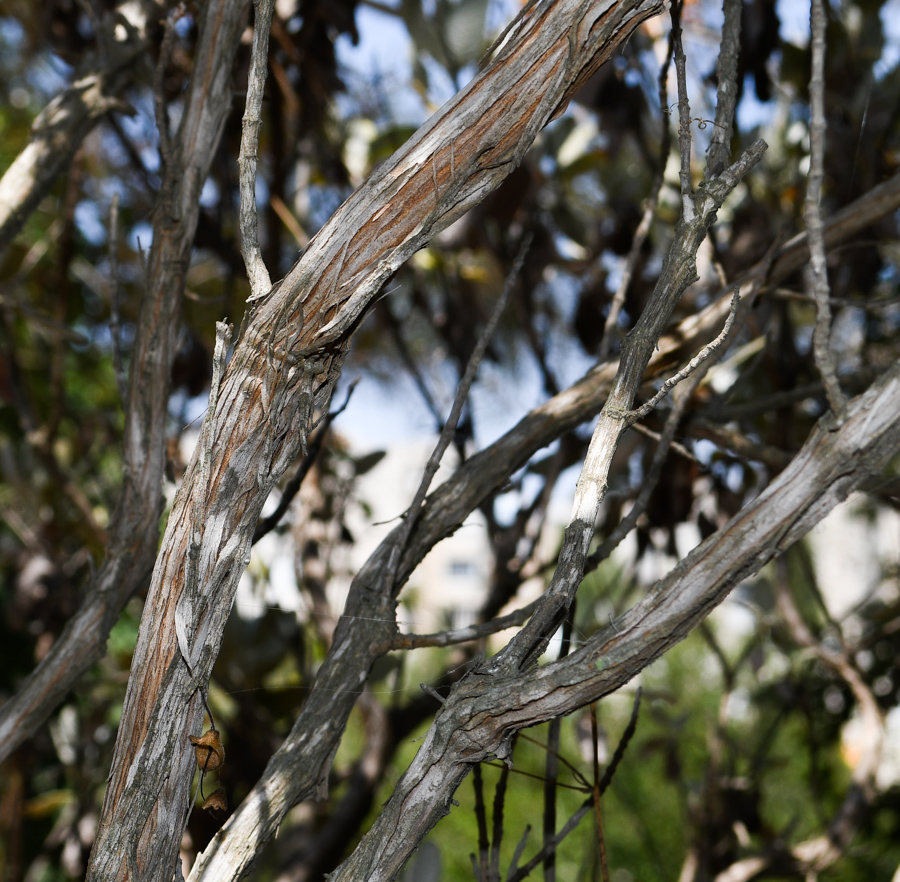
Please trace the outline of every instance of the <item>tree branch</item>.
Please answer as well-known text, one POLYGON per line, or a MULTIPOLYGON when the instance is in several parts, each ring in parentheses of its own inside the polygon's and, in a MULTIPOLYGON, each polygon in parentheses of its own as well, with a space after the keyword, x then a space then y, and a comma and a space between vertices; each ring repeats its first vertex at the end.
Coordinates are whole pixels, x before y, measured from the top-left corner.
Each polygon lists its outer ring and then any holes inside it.
POLYGON ((721 42, 716 71, 717 90, 716 116, 709 147, 707 151, 707 176, 715 176, 727 167, 731 160, 731 144, 734 118, 738 95, 738 84, 737 80, 742 8, 741 0, 723 0, 723 10, 724 18, 721 42))
POLYGON ((760 140, 719 177, 703 183, 696 193, 689 196, 691 208, 682 216, 653 293, 639 320, 624 342, 616 375, 593 434, 576 490, 572 513, 566 532, 556 571, 539 610, 503 651, 487 663, 490 671, 521 669, 537 661, 562 619, 580 583, 599 508, 607 489, 607 477, 620 436, 627 427, 632 404, 646 369, 676 303, 687 286, 696 280, 696 254, 724 199, 763 154, 766 144, 760 140))
POLYGON ((123 109, 121 95, 132 80, 138 58, 146 51, 157 22, 164 14, 166 4, 160 0, 126 0, 105 16, 98 40, 105 50, 100 57, 92 57, 78 73, 72 85, 49 103, 33 122, 30 142, 0 179, 0 254, 9 245, 68 164, 93 126, 112 109, 123 109))
POLYGON ((683 368, 662 383, 661 387, 650 399, 627 415, 626 421, 629 425, 643 418, 652 411, 663 398, 682 381, 687 378, 703 365, 706 360, 716 352, 728 336, 733 325, 740 303, 740 297, 739 288, 735 288, 732 297, 729 312, 722 330, 718 336, 710 343, 703 347, 697 355, 683 368))
MULTIPOLYGON (((322 789, 327 771, 362 682, 373 663, 393 645, 394 598, 383 596, 381 574, 394 540, 393 534, 385 539, 354 578, 345 608, 335 632, 332 648, 317 676, 315 686, 284 743, 273 756, 259 781, 194 865, 190 882, 214 882, 241 874, 277 828, 279 820, 292 805, 322 789)), ((614 363, 595 366, 582 380, 539 406, 490 447, 473 455, 445 482, 430 494, 402 556, 394 590, 399 590, 430 549, 443 538, 456 530, 482 501, 504 484, 534 453, 597 413, 607 396, 616 371, 614 363)), ((670 367, 715 335, 727 313, 729 302, 725 290, 705 310, 682 321, 671 333, 661 338, 648 363, 647 379, 670 367)), ((888 213, 900 204, 900 175, 890 193, 862 199, 847 208, 851 222, 842 217, 834 222, 845 236, 857 231, 860 217, 873 218, 874 206, 888 213)), ((776 283, 805 257, 805 234, 799 235, 771 269, 771 282, 776 283)), ((745 275, 745 294, 750 297, 770 264, 767 258, 745 275)))
POLYGON ((354 329, 381 290, 384 282, 409 256, 494 189, 515 168, 537 134, 640 21, 663 8, 657 0, 566 0, 536 7, 521 22, 491 64, 352 195, 312 241, 292 271, 249 311, 219 392, 218 406, 206 415, 216 439, 208 486, 202 486, 196 452, 176 498, 153 574, 125 702, 90 878, 135 878, 139 849, 143 865, 162 873, 174 866, 192 769, 185 738, 195 730, 200 711, 197 690, 209 677, 262 505, 274 485, 306 443, 313 411, 328 401, 354 329), (175 637, 175 611, 186 587, 184 577, 196 494, 204 495, 204 530, 198 570, 200 593, 193 605, 193 632, 185 638, 195 663, 193 675, 183 663, 175 637), (129 860, 112 865, 112 854, 121 856, 127 843, 129 860))
POLYGON ((199 196, 230 108, 230 72, 248 0, 236 0, 220 31, 201 34, 178 137, 177 155, 165 175, 162 190, 164 197, 154 218, 153 240, 147 264, 145 287, 132 357, 123 446, 123 484, 110 524, 110 541, 103 563, 94 574, 82 604, 48 654, 24 682, 17 694, 0 707, 0 761, 31 735, 43 723, 84 672, 104 655, 107 638, 122 609, 135 592, 146 585, 158 547, 157 525, 162 511, 161 491, 164 471, 170 373, 176 350, 184 283, 199 211, 199 196))
POLYGON ((814 358, 824 384, 827 398, 835 418, 841 419, 846 399, 841 389, 829 344, 831 331, 830 295, 820 201, 824 172, 825 131, 824 78, 826 13, 823 0, 811 0, 811 32, 812 72, 810 82, 810 160, 805 215, 810 244, 810 262, 807 273, 807 288, 816 300, 817 317, 813 335, 814 358))
POLYGON ((262 297, 271 289, 271 282, 268 271, 262 258, 258 238, 258 216, 256 204, 256 187, 257 155, 263 96, 268 67, 268 46, 274 0, 254 0, 255 14, 254 32, 245 111, 242 123, 242 134, 239 159, 240 177, 240 234, 241 248, 253 297, 262 297))
POLYGON ((737 585, 795 542, 870 476, 878 473, 900 450, 900 366, 895 365, 865 392, 850 402, 844 423, 835 431, 827 420, 819 423, 792 464, 758 497, 715 534, 704 541, 611 627, 601 630, 574 654, 535 670, 489 673, 484 667, 454 686, 412 763, 373 826, 353 854, 331 877, 332 882, 348 882, 364 876, 373 882, 393 880, 426 833, 447 811, 454 791, 472 763, 507 755, 511 737, 523 728, 572 711, 617 690, 683 638, 737 585))

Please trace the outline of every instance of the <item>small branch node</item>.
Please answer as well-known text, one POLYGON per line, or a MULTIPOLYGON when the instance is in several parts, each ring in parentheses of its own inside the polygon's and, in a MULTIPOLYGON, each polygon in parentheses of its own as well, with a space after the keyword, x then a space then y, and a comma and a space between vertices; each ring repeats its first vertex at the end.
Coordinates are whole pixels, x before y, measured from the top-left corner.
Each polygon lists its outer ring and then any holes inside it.
POLYGON ((439 703, 444 704, 446 699, 437 692, 433 687, 426 683, 421 683, 420 686, 423 692, 436 699, 439 703))
POLYGON ((720 347, 728 336, 735 320, 741 299, 738 286, 733 291, 729 313, 722 331, 713 341, 706 346, 682 369, 669 379, 665 381, 657 393, 640 407, 629 412, 624 418, 631 424, 641 419, 651 412, 662 399, 677 385, 689 376, 720 347))

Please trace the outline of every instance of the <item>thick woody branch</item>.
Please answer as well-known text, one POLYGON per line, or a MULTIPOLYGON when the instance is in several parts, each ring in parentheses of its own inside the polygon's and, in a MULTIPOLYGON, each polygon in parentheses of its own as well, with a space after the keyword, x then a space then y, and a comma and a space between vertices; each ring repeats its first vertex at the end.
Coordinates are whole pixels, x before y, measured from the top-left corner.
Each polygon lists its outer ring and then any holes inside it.
MULTIPOLYGON (((493 61, 360 188, 322 229, 289 274, 264 297, 255 296, 220 389, 217 408, 206 415, 216 444, 206 486, 202 485, 197 452, 176 498, 154 571, 133 664, 100 831, 111 836, 114 817, 116 840, 142 853, 146 865, 174 868, 192 769, 187 740, 199 722, 198 688, 207 681, 249 550, 259 513, 272 487, 305 446, 313 411, 328 401, 355 326, 380 292, 383 283, 408 257, 490 192, 515 168, 537 134, 640 21, 664 8, 655 0, 565 0, 537 5, 522 17, 493 61), (204 533, 197 553, 199 594, 190 600, 190 621, 184 621, 184 650, 179 650, 175 632, 176 613, 184 590, 196 495, 202 494, 204 533)), ((127 862, 94 870, 92 878, 136 878, 137 858, 132 851, 127 862)))
POLYGON ((123 485, 110 524, 110 540, 105 557, 87 589, 83 603, 48 654, 11 699, 0 710, 0 760, 7 756, 45 721, 85 671, 105 654, 107 638, 122 609, 135 592, 146 586, 158 548, 157 524, 161 515, 170 373, 176 350, 185 278, 199 214, 199 194, 216 150, 230 105, 230 77, 236 42, 242 28, 248 0, 234 0, 217 30, 204 31, 197 48, 193 74, 186 96, 186 106, 174 148, 176 154, 166 171, 161 190, 163 195, 154 218, 153 242, 147 261, 145 287, 132 357, 123 446, 123 485))
MULTIPOLYGON (((359 690, 374 662, 392 647, 395 636, 393 598, 384 594, 381 575, 397 538, 393 532, 367 561, 354 580, 329 653, 320 670, 313 690, 288 736, 249 795, 194 865, 190 882, 214 882, 239 875, 275 831, 281 818, 294 803, 314 795, 325 777, 359 690)), ((494 444, 470 457, 447 481, 430 494, 403 553, 394 590, 403 585, 430 549, 461 526, 469 514, 509 479, 536 452, 595 415, 603 405, 615 375, 615 364, 603 364, 590 371, 583 379, 536 408, 494 444)), ((713 338, 729 310, 728 292, 721 292, 717 301, 697 315, 687 319, 660 340, 651 357, 645 379, 658 375, 713 338)), ((834 220, 843 235, 850 235, 876 217, 875 210, 889 212, 900 206, 900 175, 889 192, 862 198, 834 220)), ((807 258, 803 233, 779 253, 770 279, 775 284, 807 258)), ((746 294, 750 297, 769 267, 766 260, 746 275, 746 294)))
MULTIPOLYGON (((158 536, 155 527, 161 512, 161 490, 164 468, 169 378, 176 349, 184 284, 198 219, 200 191, 216 151, 231 104, 231 72, 240 34, 245 24, 248 0, 209 3, 204 9, 182 121, 172 145, 173 155, 161 189, 164 196, 154 217, 154 237, 147 264, 147 288, 138 324, 139 331, 132 365, 125 433, 126 478, 113 521, 115 530, 111 546, 84 605, 59 642, 60 653, 44 661, 42 679, 53 678, 52 695, 60 697, 105 648, 106 636, 132 592, 144 585, 157 550, 158 536), (92 654, 94 642, 99 643, 97 656, 92 654), (85 641, 85 628, 92 637, 85 641)), ((115 791, 109 789, 87 877, 109 879, 132 873, 139 850, 138 836, 129 839, 110 810, 115 791)), ((54 701, 45 696, 40 701, 52 709, 54 701)), ((152 824, 144 830, 152 838, 152 824)))
POLYGON ((834 507, 900 452, 900 366, 895 366, 862 395, 850 402, 844 423, 834 432, 829 425, 818 425, 792 464, 753 502, 687 556, 635 606, 572 655, 538 669, 491 675, 483 670, 458 683, 443 706, 416 757, 373 826, 353 854, 331 877, 332 882, 348 882, 362 877, 383 882, 395 878, 429 829, 448 811, 452 794, 473 763, 507 755, 512 736, 521 729, 573 711, 618 689, 682 639, 719 604, 738 583, 752 575, 806 533, 834 507))
MULTIPOLYGON (((499 184, 516 165, 539 130, 641 19, 661 9, 656 4, 563 1, 530 7, 490 65, 359 189, 323 228, 288 275, 264 297, 254 295, 255 311, 249 316, 224 379, 216 412, 209 415, 218 442, 207 486, 199 487, 197 464, 191 466, 171 516, 153 578, 109 791, 125 824, 133 830, 158 830, 168 817, 184 817, 177 807, 186 799, 190 764, 177 762, 197 714, 192 696, 209 675, 263 500, 305 442, 312 411, 327 400, 354 328, 377 296, 385 279, 410 255, 499 184), (193 678, 174 646, 174 611, 183 590, 192 498, 198 492, 206 494, 206 529, 200 555, 200 594, 190 640, 200 649, 193 678), (127 782, 142 779, 140 791, 127 782)), ((194 869, 194 878, 222 878, 244 872, 259 846, 275 833, 275 816, 299 794, 310 793, 310 774, 294 785, 298 741, 293 741, 289 756, 279 751, 264 775, 268 786, 253 791, 240 818, 235 814, 194 869)), ((327 721, 317 733, 305 730, 305 715, 297 739, 312 748, 333 742, 343 727, 342 710, 335 707, 333 683, 340 688, 342 677, 332 665, 323 671, 321 697, 309 700, 310 715, 327 721)), ((376 593, 372 599, 353 598, 334 640, 362 608, 390 621, 392 599, 376 593)), ((178 832, 168 829, 156 855, 168 848, 174 862, 178 832)), ((371 641, 389 646, 389 628, 371 641)), ((371 586, 378 574, 370 571, 359 582, 371 586)), ((318 779, 327 757, 310 769, 318 779)))

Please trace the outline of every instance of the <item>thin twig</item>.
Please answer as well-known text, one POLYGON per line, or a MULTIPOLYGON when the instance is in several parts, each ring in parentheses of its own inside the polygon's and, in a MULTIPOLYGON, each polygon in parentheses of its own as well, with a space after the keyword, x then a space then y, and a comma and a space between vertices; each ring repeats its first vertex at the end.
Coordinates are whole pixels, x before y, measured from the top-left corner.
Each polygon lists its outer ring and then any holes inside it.
POLYGON ((495 788, 494 800, 492 810, 492 837, 490 847, 490 857, 488 871, 488 882, 499 882, 500 874, 500 854, 503 836, 505 798, 510 771, 509 766, 505 765, 501 769, 499 779, 495 788))
POLYGON ((386 300, 384 313, 385 313, 389 329, 392 335, 399 354, 418 389, 425 403, 427 408, 434 418, 439 429, 443 423, 440 410, 425 381, 402 334, 399 320, 391 307, 392 300, 386 300))
POLYGON ((709 418, 717 422, 725 423, 750 419, 761 414, 775 411, 803 401, 807 399, 819 397, 823 392, 822 382, 817 381, 779 392, 774 392, 764 397, 740 404, 730 405, 714 406, 707 411, 709 418))
POLYGON ((158 147, 160 158, 160 175, 165 178, 165 171, 171 159, 172 146, 169 131, 167 106, 165 96, 165 71, 171 57, 175 33, 174 27, 175 23, 182 15, 180 6, 171 10, 165 21, 163 37, 161 42, 158 60, 154 74, 153 86, 155 99, 155 113, 159 142, 158 147))
POLYGON ((529 876, 534 869, 544 861, 549 853, 555 851, 562 842, 578 825, 584 816, 591 810, 593 802, 593 796, 587 798, 555 836, 541 848, 539 852, 535 855, 524 865, 514 872, 507 875, 506 882, 519 882, 529 876))
POLYGON ((217 732, 215 724, 214 717, 208 703, 207 696, 207 689, 201 686, 198 690, 203 704, 210 721, 210 729, 217 732))
MULTIPOLYGON (((605 541, 588 559, 588 566, 594 568, 607 558, 623 539, 634 527, 649 503, 650 497, 658 482, 670 447, 674 448, 674 436, 690 398, 708 371, 722 353, 720 346, 728 334, 739 307, 740 296, 738 286, 734 290, 728 317, 722 331, 714 341, 702 350, 688 366, 668 381, 677 383, 679 375, 686 377, 693 369, 691 365, 701 368, 682 391, 667 419, 647 475, 641 486, 638 497, 631 509, 605 541), (717 351, 716 357, 703 366, 703 362, 717 351)), ((754 274, 747 300, 749 304, 753 304, 769 273, 777 249, 774 245, 769 251, 758 272, 754 274)), ((644 408, 659 397, 659 392, 644 408)))
POLYGON ((752 462, 761 462, 777 472, 785 468, 793 458, 794 453, 754 441, 739 431, 692 415, 690 419, 684 426, 683 431, 692 437, 705 439, 713 442, 716 446, 729 450, 739 459, 752 462))
POLYGON ((714 127, 707 153, 706 177, 710 178, 719 174, 730 164, 733 124, 738 94, 737 72, 740 47, 740 35, 742 0, 723 0, 723 8, 724 18, 721 44, 717 64, 717 103, 714 127))
MULTIPOLYGON (((529 862, 519 869, 509 872, 505 882, 521 882, 544 860, 548 849, 555 850, 559 845, 577 826, 580 821, 592 808, 594 801, 593 793, 583 803, 552 840, 545 845, 529 862)), ((636 692, 630 719, 598 786, 599 795, 602 796, 608 788, 619 765, 636 730, 642 693, 640 686, 636 692)))
MULTIPOLYGON (((402 528, 398 533, 390 559, 385 571, 385 584, 392 583, 395 578, 401 555, 420 512, 432 480, 438 469, 444 454, 453 439, 460 416, 479 366, 504 309, 510 298, 531 242, 531 234, 526 234, 494 310, 471 355, 462 378, 459 383, 456 396, 449 416, 433 452, 426 464, 419 487, 407 512, 402 528)), ((389 590, 384 596, 390 596, 389 590)))
MULTIPOLYGON (((829 297, 830 306, 847 306, 863 310, 876 310, 893 306, 900 302, 900 295, 881 297, 870 300, 858 298, 829 297)), ((765 291, 766 296, 781 299, 817 303, 815 295, 807 292, 794 291, 783 287, 777 287, 765 291)), ((833 253, 839 249, 831 249, 833 253)))
MULTIPOLYGON (((696 465, 703 465, 694 453, 682 444, 673 440, 670 445, 670 450, 696 465)), ((651 429, 643 423, 635 423, 631 428, 636 432, 649 438, 658 444, 661 442, 662 434, 651 429)))
POLYGON ((123 409, 127 409, 128 391, 128 385, 123 366, 122 360, 120 330, 120 287, 118 254, 119 240, 119 193, 114 193, 110 209, 109 233, 110 275, 110 328, 114 373, 123 409))
POLYGON ((446 702, 446 698, 438 693, 436 689, 429 684, 425 683, 420 683, 420 689, 427 694, 436 700, 439 704, 443 704, 446 702))
POLYGON ((486 810, 484 798, 484 789, 483 778, 480 764, 475 764, 473 771, 473 786, 475 801, 475 813, 478 831, 478 857, 472 856, 473 866, 476 872, 476 878, 481 882, 487 882, 488 876, 489 842, 488 838, 486 810))
POLYGON ((591 702, 590 709, 592 744, 593 776, 593 802, 602 878, 604 882, 609 882, 609 872, 607 861, 602 819, 601 800, 599 789, 600 778, 599 767, 599 736, 596 712, 596 703, 591 702))
POLYGON ((626 422, 630 424, 640 420, 653 410, 660 401, 679 383, 688 377, 712 355, 717 351, 729 334, 737 313, 740 303, 739 287, 733 290, 731 305, 723 330, 714 340, 702 348, 700 352, 682 369, 663 383, 658 392, 650 399, 641 406, 631 411, 626 418, 626 422))
MULTIPOLYGON (((565 789, 577 792, 582 794, 591 792, 591 785, 587 782, 578 784, 574 784, 562 782, 557 782, 557 787, 561 789, 565 789)), ((519 776, 542 782, 546 781, 546 777, 542 774, 528 772, 518 768, 512 768, 509 772, 519 776)), ((506 767, 504 763, 497 761, 486 762, 481 763, 490 767, 500 769, 506 767)), ((532 742, 545 749, 546 746, 536 741, 532 742)), ((563 759, 560 754, 559 759, 563 759)), ((576 777, 584 777, 579 775, 576 777)))
MULTIPOLYGON (((560 758, 559 750, 560 746, 561 718, 557 717, 549 721, 545 765, 543 830, 544 842, 549 842, 556 833, 557 811, 556 794, 557 790, 560 758)), ((574 622, 575 606, 577 601, 573 601, 563 626, 560 653, 560 658, 567 656, 571 645, 571 636, 574 622)), ((551 851, 546 857, 543 867, 545 882, 556 882, 556 858, 555 851, 551 851)))
POLYGON ((816 298, 817 317, 813 335, 813 349, 815 361, 822 378, 829 405, 835 417, 840 420, 845 410, 847 401, 838 381, 836 368, 829 347, 831 328, 830 296, 825 249, 824 228, 821 211, 821 194, 824 175, 824 154, 825 146, 824 71, 826 15, 823 0, 812 0, 810 24, 811 28, 812 70, 810 86, 810 164, 805 211, 810 251, 810 261, 806 279, 807 290, 816 298))
POLYGON ((315 433, 308 443, 307 451, 296 472, 284 487, 275 510, 269 515, 259 521, 253 537, 253 545, 278 526, 297 494, 302 484, 318 457, 333 420, 346 409, 358 381, 354 380, 348 389, 344 402, 337 410, 331 411, 324 417, 315 433))
POLYGON ((690 107, 687 90, 686 77, 686 60, 682 43, 681 15, 682 7, 682 0, 674 0, 671 5, 672 35, 678 92, 679 124, 680 185, 681 189, 683 220, 689 223, 695 218, 691 166, 691 150, 692 140, 690 128, 691 122, 690 107))
POLYGON ((529 604, 504 616, 482 623, 473 624, 462 628, 444 631, 428 635, 406 634, 397 635, 390 647, 394 650, 404 650, 428 647, 440 647, 453 645, 474 640, 479 640, 503 630, 521 625, 531 616, 539 601, 535 600, 529 604))
MULTIPOLYGON (((664 174, 671 146, 671 138, 667 114, 661 113, 661 141, 659 167, 652 187, 651 194, 644 205, 644 212, 633 237, 631 248, 625 262, 620 282, 610 304, 610 308, 604 323, 603 337, 599 349, 598 361, 602 363, 608 360, 611 352, 616 328, 642 249, 649 233, 658 204, 660 192, 664 183, 664 174)), ((671 63, 674 44, 670 33, 666 57, 660 69, 658 80, 660 103, 661 108, 667 108, 667 86, 668 70, 671 63)))
POLYGON ((261 298, 272 288, 269 274, 261 255, 258 236, 258 216, 256 202, 256 179, 259 135, 263 97, 268 68, 268 46, 274 0, 254 0, 255 18, 251 59, 239 157, 240 201, 240 230, 241 248, 250 284, 252 298, 261 298))
POLYGON ((642 695, 642 687, 638 687, 636 691, 631 714, 628 724, 605 771, 599 786, 599 790, 601 797, 608 788, 634 734, 637 726, 642 695))
POLYGON ((507 874, 507 882, 515 875, 517 870, 519 861, 527 843, 531 830, 531 826, 527 824, 522 836, 517 844, 513 854, 507 874))
MULTIPOLYGON (((556 751, 555 755, 557 760, 570 771, 579 784, 571 788, 583 793, 588 793, 591 788, 590 782, 574 764, 562 754, 556 751)), ((546 752, 553 752, 550 746, 533 737, 529 736, 521 731, 516 737, 535 745, 546 752)), ((541 781, 541 776, 535 775, 534 777, 541 781)), ((566 786, 560 783, 559 786, 566 786)))

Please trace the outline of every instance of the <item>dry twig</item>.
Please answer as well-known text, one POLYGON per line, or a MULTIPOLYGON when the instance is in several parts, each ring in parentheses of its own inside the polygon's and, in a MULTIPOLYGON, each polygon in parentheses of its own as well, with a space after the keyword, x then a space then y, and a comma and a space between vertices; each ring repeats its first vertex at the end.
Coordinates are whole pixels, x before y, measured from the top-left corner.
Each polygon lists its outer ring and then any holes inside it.
POLYGON ((824 74, 826 17, 824 0, 812 0, 811 19, 812 72, 810 82, 810 165, 805 213, 810 246, 810 262, 807 274, 807 288, 816 300, 817 316, 813 337, 813 347, 816 364, 821 375, 831 410, 837 419, 841 419, 846 405, 846 397, 840 387, 834 362, 829 346, 831 327, 830 295, 821 208, 821 195, 824 172, 825 135, 824 74))
POLYGON ((239 157, 240 181, 240 242, 251 290, 251 299, 265 296, 271 288, 270 276, 261 255, 258 237, 258 215, 256 203, 256 187, 257 155, 263 96, 268 69, 268 48, 274 0, 254 0, 256 18, 254 28, 245 110, 242 122, 242 134, 239 157))

